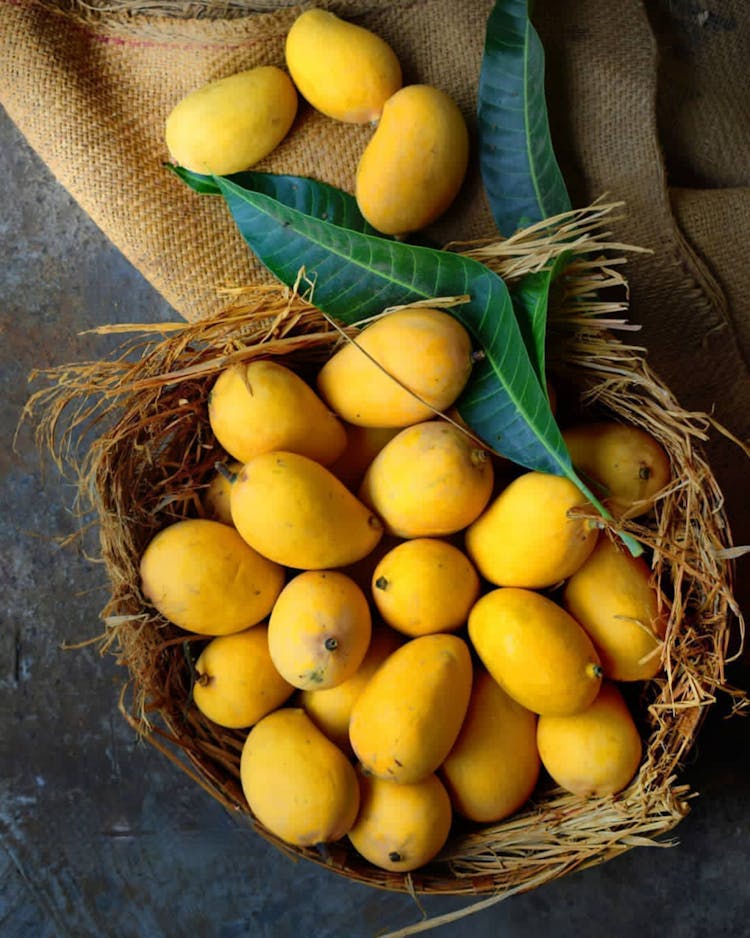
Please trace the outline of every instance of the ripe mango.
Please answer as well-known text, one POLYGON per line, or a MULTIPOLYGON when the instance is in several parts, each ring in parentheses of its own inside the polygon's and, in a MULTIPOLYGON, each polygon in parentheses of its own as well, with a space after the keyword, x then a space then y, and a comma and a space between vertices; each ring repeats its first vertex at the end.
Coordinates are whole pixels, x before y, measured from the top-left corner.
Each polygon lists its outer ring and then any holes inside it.
POLYGON ((397 433, 400 428, 392 427, 369 427, 347 424, 345 428, 347 440, 345 448, 340 457, 327 468, 352 491, 357 491, 366 471, 373 459, 386 443, 390 441, 397 433))
POLYGON ((439 537, 456 533, 470 524, 480 515, 491 497, 493 484, 493 466, 488 454, 460 429, 443 420, 431 420, 405 428, 384 447, 371 463, 359 491, 359 498, 381 517, 388 532, 404 538, 439 537))
POLYGON ((300 703, 317 727, 343 751, 350 752, 349 727, 351 712, 354 704, 377 669, 404 641, 397 632, 381 624, 373 628, 370 644, 364 659, 355 673, 343 682, 331 688, 320 690, 303 690, 298 697, 300 703))
POLYGON ((377 544, 383 533, 382 522, 323 466, 300 454, 285 452, 270 452, 259 455, 247 462, 231 488, 231 510, 234 523, 242 538, 259 553, 284 566, 306 570, 322 569, 351 564, 365 557, 377 544))
POLYGON ((398 310, 380 318, 363 330, 354 341, 346 344, 329 359, 318 374, 317 391, 333 410, 350 424, 368 427, 403 427, 434 417, 434 411, 444 411, 456 400, 468 381, 472 366, 471 340, 467 331, 455 318, 442 310, 424 307, 416 307, 398 310))
POLYGON ((281 708, 267 715, 250 730, 242 749, 240 771, 242 788, 251 811, 265 828, 287 843, 298 846, 306 846, 335 841, 347 834, 356 819, 359 806, 359 787, 356 772, 344 754, 319 731, 301 708, 281 708))
POLYGON ((532 712, 540 714, 565 715, 579 712, 589 706, 598 693, 602 678, 602 669, 598 655, 586 632, 566 611, 545 596, 530 590, 514 588, 499 588, 483 595, 474 606, 469 617, 469 636, 476 652, 491 675, 512 698, 532 712))
POLYGON ((205 519, 190 519, 173 523, 155 535, 146 548, 141 558, 140 571, 143 594, 167 619, 187 631, 209 635, 222 635, 240 631, 258 623, 269 613, 284 583, 284 572, 282 567, 263 556, 247 544, 234 528, 216 521, 205 519))
POLYGON ((469 612, 479 594, 480 584, 478 574, 464 553, 449 542, 432 538, 417 538, 400 543, 382 558, 373 572, 372 583, 372 595, 378 610, 386 622, 399 631, 412 637, 424 634, 455 631, 466 624, 469 612))
POLYGON ((210 426, 219 443, 235 459, 244 463, 263 452, 278 450, 300 453, 324 465, 334 462, 346 447, 346 432, 343 425, 305 381, 289 368, 271 360, 257 360, 249 363, 230 366, 218 376, 209 394, 208 413, 210 426))
POLYGON ((612 683, 605 681, 597 697, 587 709, 575 715, 565 716, 540 716, 537 729, 537 745, 544 767, 556 782, 567 791, 586 797, 596 797, 615 794, 626 787, 637 771, 642 755, 642 743, 636 726, 619 689, 612 683))
POLYGON ((426 864, 436 856, 447 841, 452 820, 451 803, 444 786, 434 773, 415 783, 399 783, 378 778, 360 770, 360 811, 356 822, 349 832, 349 839, 358 852, 377 867, 387 870, 402 872, 412 871, 426 864))
POLYGON ((281 677, 272 662, 268 645, 268 626, 262 623, 241 632, 214 638, 204 647, 195 664, 196 680, 193 690, 193 699, 199 710, 213 722, 228 728, 241 728, 250 726, 285 702, 294 691, 294 687, 281 677))
POLYGON ((470 820, 488 823, 507 817, 521 807, 530 797, 539 776, 540 762, 536 740, 537 716, 512 699, 484 669, 476 669, 470 703, 464 723, 455 744, 440 770, 455 810, 470 820))
POLYGON ((648 680, 661 670, 661 648, 666 628, 668 611, 651 582, 651 569, 642 557, 636 558, 606 537, 601 537, 591 556, 567 582, 563 592, 563 604, 588 633, 597 649, 606 677, 620 681, 648 680))
POLYGON ((190 93, 177 103, 167 118, 165 130, 166 143, 171 156, 178 164, 198 173, 226 175, 244 171, 260 161, 279 145, 290 129, 297 112, 297 94, 293 83, 285 72, 274 66, 260 66, 210 82, 190 93))
POLYGON ((587 519, 570 517, 570 510, 587 504, 587 500, 573 483, 565 478, 541 472, 527 472, 511 482, 467 530, 465 541, 468 554, 483 576, 495 585, 539 589, 553 586, 574 573, 590 555, 596 543, 598 531, 587 519))
POLYGON ((341 19, 334 14, 320 9, 310 9, 301 14, 294 22, 287 36, 285 47, 286 64, 298 90, 314 108, 331 118, 345 122, 364 123, 377 120, 387 99, 401 87, 402 79, 400 63, 390 46, 381 38, 369 30, 341 19))
POLYGON ((375 673, 355 703, 351 714, 350 737, 352 748, 365 769, 378 777, 405 783, 417 782, 435 771, 448 754, 459 732, 470 698, 472 678, 471 656, 465 640, 451 634, 425 635, 411 640, 392 653, 375 673))
POLYGON ((563 433, 574 466, 587 477, 601 484, 605 490, 603 501, 615 516, 637 517, 649 511, 651 499, 670 482, 671 474, 669 457, 655 438, 640 428, 611 421, 602 421, 566 429, 563 433))
POLYGON ((300 689, 322 689, 334 687, 352 676, 357 671, 365 656, 371 639, 371 618, 368 602, 362 590, 348 577, 342 573, 330 570, 302 572, 290 580, 279 595, 270 614, 268 638, 270 655, 276 669, 291 684, 300 689))
POLYGON ((232 526, 230 499, 232 482, 243 466, 240 461, 233 461, 226 466, 217 469, 203 493, 201 498, 202 506, 207 518, 232 526))
POLYGON ((467 170, 469 154, 468 129, 460 109, 448 94, 430 85, 416 84, 401 88, 386 101, 378 127, 362 154, 357 168, 355 194, 361 212, 370 224, 384 234, 403 236, 429 225, 445 212, 460 191, 467 170))

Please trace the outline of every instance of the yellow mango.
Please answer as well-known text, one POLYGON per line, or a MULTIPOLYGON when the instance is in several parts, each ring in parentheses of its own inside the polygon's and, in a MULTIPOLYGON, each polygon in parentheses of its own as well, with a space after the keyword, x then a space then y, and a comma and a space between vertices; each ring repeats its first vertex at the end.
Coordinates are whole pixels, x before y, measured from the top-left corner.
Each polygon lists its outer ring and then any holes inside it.
POLYGON ((322 368, 317 379, 318 392, 335 412, 350 424, 368 427, 404 427, 433 417, 435 410, 443 412, 458 397, 468 381, 472 366, 471 340, 467 331, 455 318, 442 310, 424 307, 415 307, 395 311, 378 319, 335 353, 322 368))
POLYGON ((587 477, 603 486, 605 490, 603 501, 615 516, 637 517, 649 511, 653 497, 669 483, 671 476, 669 456, 653 436, 640 428, 611 421, 602 421, 569 428, 562 433, 574 466, 587 477))
POLYGON ((436 856, 447 841, 452 821, 451 803, 444 786, 434 773, 415 783, 399 783, 378 778, 360 770, 360 810, 357 820, 347 836, 359 854, 379 868, 400 872, 412 871, 426 864, 436 856))
POLYGON ((515 812, 528 800, 536 784, 541 769, 536 740, 537 716, 510 697, 485 670, 479 668, 475 673, 472 693, 467 714, 457 740, 440 770, 455 810, 470 820, 487 823, 497 821, 515 812))
POLYGON ((586 562, 566 583, 563 593, 563 605, 588 633, 597 649, 606 677, 620 681, 646 680, 655 676, 661 669, 661 649, 669 613, 664 603, 660 603, 656 588, 652 585, 650 568, 642 557, 635 558, 604 535, 586 562))
POLYGON ((465 640, 451 634, 435 634, 412 639, 391 654, 375 673, 354 704, 350 722, 350 739, 353 750, 365 769, 379 777, 406 783, 419 781, 436 770, 448 754, 458 734, 468 706, 472 680, 471 656, 465 640))
POLYGON ((268 641, 271 658, 277 670, 290 684, 302 689, 322 689, 334 687, 352 676, 362 663, 371 639, 371 618, 368 602, 361 588, 343 573, 329 570, 312 570, 299 574, 289 581, 279 594, 270 616, 268 641))
POLYGON ((347 441, 344 451, 336 461, 327 468, 351 490, 356 491, 360 485, 366 471, 375 456, 400 430, 396 427, 369 427, 347 424, 345 428, 347 441))
POLYGON ((231 508, 234 523, 242 538, 259 553, 282 565, 305 570, 322 569, 351 564, 365 557, 377 544, 383 533, 382 522, 324 467, 303 455, 287 452, 263 453, 246 463, 232 487, 231 508))
POLYGON ((346 756, 318 730, 302 708, 281 708, 261 719, 250 731, 243 746, 240 764, 241 785, 250 810, 266 829, 287 843, 298 846, 308 846, 335 841, 346 835, 354 823, 359 809, 359 787, 356 772, 346 756))
POLYGON ((402 86, 401 66, 391 47, 381 38, 369 30, 341 19, 334 14, 320 9, 310 9, 301 14, 294 22, 287 36, 285 47, 286 64, 298 90, 315 109, 336 120, 354 123, 365 123, 377 120, 387 99, 402 86))
POLYGON ((230 502, 231 488, 233 480, 242 468, 242 462, 234 461, 224 467, 217 469, 203 493, 201 501, 207 518, 229 525, 233 525, 230 502))
POLYGON ((572 716, 540 716, 537 729, 537 744, 543 765, 552 778, 565 790, 586 797, 596 797, 616 794, 627 786, 637 771, 642 755, 642 743, 636 726, 619 689, 612 683, 604 682, 599 694, 589 707, 582 712, 572 716))
POLYGON ((265 157, 280 144, 292 126, 297 110, 297 94, 293 83, 285 72, 274 66, 259 66, 211 82, 190 93, 179 101, 167 118, 165 130, 166 145, 175 162, 195 172, 206 174, 227 175, 247 170, 265 157))
POLYGON ((412 637, 431 633, 455 631, 466 624, 469 612, 479 594, 480 584, 478 574, 464 553, 449 542, 431 538, 417 538, 401 543, 383 557, 375 568, 372 579, 372 595, 378 610, 385 621, 395 629, 412 637))
POLYGON ((588 707, 598 693, 602 678, 602 668, 597 652, 585 631, 566 611, 551 600, 534 591, 516 588, 499 588, 483 595, 474 606, 469 616, 469 636, 476 652, 491 675, 512 698, 532 712, 540 714, 565 715, 578 712, 588 707))
POLYGON ((585 561, 594 549, 598 534, 597 528, 588 520, 569 516, 570 510, 587 504, 587 500, 575 485, 566 478, 539 472, 526 472, 507 485, 466 532, 466 550, 481 574, 493 584, 534 589, 551 587, 573 574, 585 561))
POLYGON ((305 710, 317 727, 343 751, 350 752, 349 727, 351 712, 354 704, 377 669, 402 643, 401 635, 386 626, 378 625, 373 628, 370 644, 362 663, 353 675, 341 683, 331 688, 320 690, 303 690, 299 696, 299 703, 305 710))
POLYGON ((250 363, 231 366, 221 373, 211 389, 208 404, 209 423, 218 441, 230 455, 243 463, 262 453, 277 450, 300 453, 324 465, 334 462, 346 447, 346 432, 341 422, 329 410, 311 387, 289 368, 271 360, 258 360, 250 363))
POLYGON ((371 463, 359 491, 359 498, 381 517, 388 532, 404 538, 439 537, 455 533, 472 523, 481 513, 491 497, 493 484, 493 466, 487 452, 479 447, 459 429, 443 420, 432 420, 405 428, 384 447, 371 463))
POLYGON ((268 626, 262 623, 241 632, 214 638, 204 647, 195 664, 196 680, 193 690, 193 699, 199 710, 213 722, 228 728, 241 728, 250 726, 285 702, 294 691, 294 687, 281 677, 272 662, 268 645, 268 626))
POLYGON ((444 213, 456 197, 463 183, 469 160, 469 137, 466 123, 459 107, 446 92, 425 84, 413 84, 396 91, 385 103, 378 127, 362 154, 357 168, 355 194, 361 212, 368 222, 382 233, 402 236, 426 227, 444 213))
POLYGON ((155 535, 146 548, 141 558, 140 573, 143 594, 163 616, 186 631, 209 635, 222 635, 241 631, 261 621, 270 611, 284 583, 284 572, 282 567, 263 556, 247 544, 233 527, 207 519, 190 519, 173 523, 155 535))

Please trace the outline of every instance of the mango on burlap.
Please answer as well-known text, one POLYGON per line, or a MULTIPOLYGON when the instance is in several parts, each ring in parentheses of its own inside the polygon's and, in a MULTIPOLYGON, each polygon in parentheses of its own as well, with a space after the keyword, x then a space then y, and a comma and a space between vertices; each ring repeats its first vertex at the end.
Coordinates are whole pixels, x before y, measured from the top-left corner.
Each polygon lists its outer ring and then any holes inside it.
POLYGON ((385 103, 402 85, 401 65, 389 44, 370 30, 342 19, 331 12, 313 8, 301 13, 292 25, 286 37, 285 50, 286 65, 298 90, 314 108, 331 118, 350 123, 366 123, 378 119, 385 103))

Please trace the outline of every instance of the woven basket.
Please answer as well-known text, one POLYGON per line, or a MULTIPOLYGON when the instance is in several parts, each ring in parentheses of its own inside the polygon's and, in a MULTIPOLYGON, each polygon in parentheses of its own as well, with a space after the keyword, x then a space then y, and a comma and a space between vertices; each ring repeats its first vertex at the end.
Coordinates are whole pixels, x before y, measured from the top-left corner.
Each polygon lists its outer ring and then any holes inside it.
POLYGON ((705 415, 685 412, 647 366, 643 350, 624 342, 626 285, 611 245, 598 234, 614 206, 596 206, 557 219, 553 230, 529 229, 504 242, 460 247, 511 280, 548 262, 573 243, 578 257, 565 272, 549 316, 549 370, 560 400, 560 423, 585 416, 611 418, 643 427, 661 442, 672 462, 673 482, 656 500, 646 520, 621 526, 645 545, 658 588, 670 600, 671 612, 663 650, 663 672, 656 680, 625 688, 644 738, 644 756, 639 772, 628 788, 617 796, 584 800, 542 781, 526 808, 498 824, 479 826, 457 821, 446 847, 434 862, 409 875, 375 869, 345 841, 317 849, 293 849, 262 828, 250 815, 239 781, 239 758, 246 731, 223 730, 204 718, 190 701, 191 667, 203 642, 165 621, 142 599, 138 570, 141 553, 155 532, 174 520, 201 514, 201 492, 225 454, 213 438, 207 419, 207 393, 217 373, 231 362, 273 356, 306 375, 346 337, 302 297, 279 286, 258 286, 237 291, 213 318, 196 323, 142 327, 113 360, 61 368, 45 376, 52 382, 32 399, 40 434, 61 461, 70 460, 78 473, 84 507, 94 506, 100 525, 102 554, 113 587, 100 648, 114 652, 128 673, 120 708, 133 726, 215 798, 281 850, 307 858, 353 880, 386 889, 416 893, 506 896, 611 858, 671 830, 687 812, 690 793, 678 776, 705 713, 725 684, 732 615, 738 615, 731 593, 731 540, 721 494, 700 449, 711 423, 705 415), (73 444, 83 429, 107 424, 80 460, 73 444))

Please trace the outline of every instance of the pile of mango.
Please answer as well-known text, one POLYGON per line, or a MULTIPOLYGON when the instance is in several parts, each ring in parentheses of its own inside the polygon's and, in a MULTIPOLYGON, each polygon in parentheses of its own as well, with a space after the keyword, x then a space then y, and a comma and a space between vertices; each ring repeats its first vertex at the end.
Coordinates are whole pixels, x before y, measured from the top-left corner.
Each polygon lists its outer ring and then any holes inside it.
POLYGON ((459 107, 445 91, 426 84, 402 85, 402 70, 396 54, 382 38, 325 10, 310 9, 297 17, 285 40, 286 71, 274 65, 260 66, 213 81, 185 96, 174 108, 166 120, 166 144, 173 159, 186 169, 205 174, 228 175, 248 170, 269 155, 289 135, 297 114, 300 93, 315 110, 339 122, 376 125, 357 166, 355 196, 363 217, 382 234, 402 236, 427 226, 445 212, 460 191, 469 162, 469 131, 459 107))
MULTIPOLYGON (((209 392, 208 420, 226 460, 202 489, 202 516, 172 523, 154 536, 141 558, 142 594, 164 617, 196 638, 193 702, 208 721, 244 733, 240 770, 243 791, 253 815, 284 842, 305 847, 347 838, 365 859, 386 870, 412 871, 433 859, 445 844, 455 817, 483 825, 510 816, 532 798, 543 771, 562 788, 582 797, 614 794, 629 784, 642 760, 642 742, 622 688, 657 675, 668 609, 652 583, 649 566, 580 513, 587 501, 566 478, 518 469, 489 451, 462 425, 453 405, 469 379, 473 363, 470 336, 445 310, 420 306, 388 312, 340 347, 307 381, 281 360, 255 359, 221 371, 209 392)), ((669 460, 657 442, 637 427, 600 421, 564 431, 576 467, 606 495, 611 511, 636 516, 669 481, 669 460)))

